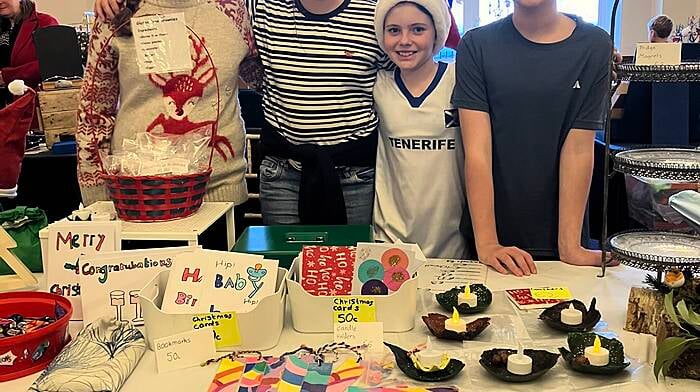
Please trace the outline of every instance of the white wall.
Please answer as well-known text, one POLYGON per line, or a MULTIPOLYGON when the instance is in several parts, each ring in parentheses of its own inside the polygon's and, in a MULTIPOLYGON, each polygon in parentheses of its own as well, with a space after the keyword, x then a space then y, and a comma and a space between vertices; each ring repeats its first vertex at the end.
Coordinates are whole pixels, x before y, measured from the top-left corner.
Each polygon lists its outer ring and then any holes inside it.
POLYGON ((39 11, 47 13, 58 19, 59 23, 64 24, 80 24, 82 20, 84 11, 93 9, 93 0, 34 0, 39 11))
POLYGON ((663 0, 663 12, 669 16, 674 20, 674 23, 687 24, 687 17, 694 15, 700 15, 700 1, 696 0, 663 0))
MULTIPOLYGON (((651 18, 659 13, 663 0, 622 0, 621 27, 620 33, 621 43, 620 52, 624 55, 630 55, 634 54, 636 43, 648 40, 648 36, 647 23, 651 18)), ((683 1, 695 1, 693 0, 680 0, 683 1)))

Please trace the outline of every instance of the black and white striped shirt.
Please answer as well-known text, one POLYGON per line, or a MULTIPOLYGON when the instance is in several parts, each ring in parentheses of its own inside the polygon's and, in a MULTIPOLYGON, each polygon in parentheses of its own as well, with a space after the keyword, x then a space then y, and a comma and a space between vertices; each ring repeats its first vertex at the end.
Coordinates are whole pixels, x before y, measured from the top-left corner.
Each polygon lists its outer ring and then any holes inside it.
POLYGON ((253 17, 253 31, 265 72, 263 107, 266 120, 280 131, 287 140, 295 144, 308 143, 324 145, 331 145, 366 137, 376 130, 378 121, 373 106, 372 91, 378 69, 388 64, 388 59, 377 44, 373 21, 376 0, 346 0, 336 10, 324 15, 313 14, 307 11, 298 0, 247 0, 253 17))

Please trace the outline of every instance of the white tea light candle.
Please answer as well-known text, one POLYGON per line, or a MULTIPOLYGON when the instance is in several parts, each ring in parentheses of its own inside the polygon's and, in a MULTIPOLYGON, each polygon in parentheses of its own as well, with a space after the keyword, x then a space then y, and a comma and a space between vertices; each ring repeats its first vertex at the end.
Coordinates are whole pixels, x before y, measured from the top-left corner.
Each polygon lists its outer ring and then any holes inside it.
POLYGON ((466 321, 460 319, 458 311, 453 306, 453 313, 452 318, 445 320, 445 329, 459 333, 466 332, 466 321))
POLYGON ((601 346, 601 342, 599 336, 596 336, 593 346, 589 346, 585 348, 584 353, 589 362, 593 366, 605 366, 609 364, 609 351, 601 346))
POLYGON ((416 351, 415 356, 417 361, 416 366, 425 371, 432 371, 444 369, 449 362, 449 357, 446 353, 433 350, 430 338, 428 336, 424 350, 416 351))
POLYGON ((532 373, 532 358, 524 354, 523 344, 519 343, 518 348, 518 352, 514 354, 509 355, 507 361, 507 369, 510 373, 518 375, 527 375, 532 373))
POLYGON ((470 307, 476 307, 477 305, 477 298, 475 294, 470 292, 470 285, 466 284, 463 292, 458 294, 458 303, 459 305, 463 304, 467 304, 470 307))
POLYGON ((561 313, 561 322, 565 324, 574 326, 582 324, 583 318, 583 313, 579 310, 574 308, 573 303, 570 303, 569 307, 562 310, 561 313))

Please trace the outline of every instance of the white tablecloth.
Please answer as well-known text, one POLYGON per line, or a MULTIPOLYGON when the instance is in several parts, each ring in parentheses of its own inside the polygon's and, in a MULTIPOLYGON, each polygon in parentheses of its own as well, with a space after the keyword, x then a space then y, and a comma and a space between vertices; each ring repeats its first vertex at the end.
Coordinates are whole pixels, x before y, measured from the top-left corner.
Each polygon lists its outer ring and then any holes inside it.
MULTIPOLYGON (((462 390, 489 391, 528 391, 608 390, 642 392, 649 391, 700 391, 700 382, 671 379, 657 383, 648 364, 644 363, 649 352, 654 350, 648 346, 652 340, 622 332, 626 316, 626 307, 630 286, 641 285, 645 272, 622 266, 608 269, 606 278, 598 278, 599 269, 568 266, 560 262, 539 262, 537 275, 527 278, 500 275, 490 270, 486 284, 494 293, 509 288, 552 286, 568 286, 576 298, 588 303, 594 295, 598 300, 598 307, 604 317, 597 328, 600 333, 617 334, 625 344, 627 356, 632 357, 632 366, 622 375, 608 380, 577 374, 567 369, 562 359, 550 372, 534 383, 520 384, 506 384, 488 377, 477 361, 483 349, 498 347, 512 347, 521 339, 527 347, 541 347, 556 352, 556 348, 565 345, 565 337, 552 332, 536 319, 541 310, 522 312, 515 310, 502 293, 495 293, 494 302, 486 314, 492 317, 491 326, 475 341, 463 343, 432 340, 436 348, 447 350, 467 363, 464 371, 456 378, 442 385, 458 385, 462 390)), ((157 374, 153 351, 147 351, 135 371, 122 388, 122 392, 167 391, 206 391, 216 369, 216 365, 190 368, 163 374, 157 374)), ((399 334, 385 333, 385 340, 408 349, 425 340, 428 330, 420 320, 420 315, 432 311, 441 311, 431 294, 423 292, 419 297, 417 321, 412 331, 399 334)), ((332 341, 332 334, 302 334, 294 331, 288 311, 287 320, 278 346, 266 353, 274 355, 296 348, 301 344, 315 346, 332 341)), ((0 384, 0 392, 26 391, 38 374, 0 384)))

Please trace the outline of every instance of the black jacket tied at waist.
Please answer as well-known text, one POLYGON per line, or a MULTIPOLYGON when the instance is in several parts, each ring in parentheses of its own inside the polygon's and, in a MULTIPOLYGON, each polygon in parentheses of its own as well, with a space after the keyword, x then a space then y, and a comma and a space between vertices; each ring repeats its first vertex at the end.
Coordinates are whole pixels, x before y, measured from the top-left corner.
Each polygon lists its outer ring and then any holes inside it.
POLYGON ((289 142, 282 136, 277 128, 265 121, 261 131, 261 149, 263 157, 269 155, 285 159, 291 159, 301 163, 302 170, 298 205, 300 224, 321 224, 334 225, 347 224, 347 217, 342 189, 339 177, 335 170, 336 166, 351 166, 374 167, 376 159, 377 141, 377 131, 373 132, 370 136, 359 139, 332 145, 301 144, 297 145, 289 142))

